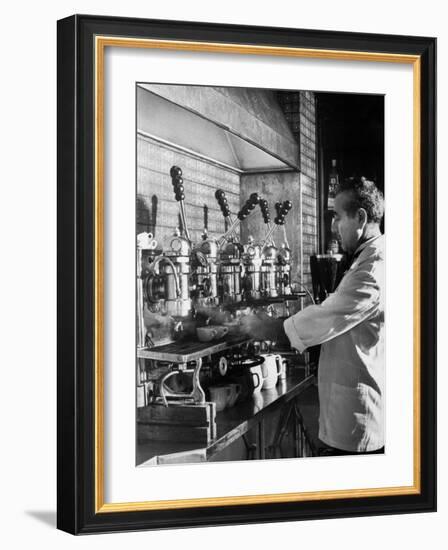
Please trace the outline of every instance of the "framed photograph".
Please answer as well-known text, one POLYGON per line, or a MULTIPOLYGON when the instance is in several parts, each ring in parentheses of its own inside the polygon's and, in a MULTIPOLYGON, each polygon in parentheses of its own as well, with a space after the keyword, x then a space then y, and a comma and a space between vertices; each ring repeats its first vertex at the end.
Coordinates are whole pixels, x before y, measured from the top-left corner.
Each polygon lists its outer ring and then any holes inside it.
POLYGON ((421 512, 436 510, 436 208, 435 153, 436 39, 430 38, 76 15, 58 22, 58 528, 74 534, 421 512))

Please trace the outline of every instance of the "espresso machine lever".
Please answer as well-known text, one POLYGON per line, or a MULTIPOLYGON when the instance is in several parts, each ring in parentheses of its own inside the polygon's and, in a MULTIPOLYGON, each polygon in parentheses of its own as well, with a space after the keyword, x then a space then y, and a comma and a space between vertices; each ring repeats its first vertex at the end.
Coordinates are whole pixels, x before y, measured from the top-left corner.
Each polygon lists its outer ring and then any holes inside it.
MULTIPOLYGON (((230 209, 227 198, 225 193, 222 189, 218 189, 215 193, 215 197, 217 201, 225 220, 225 232, 231 227, 234 222, 233 218, 231 214, 230 209)), ((234 230, 232 237, 238 241, 238 238, 234 230)))
POLYGON ((226 242, 229 237, 235 230, 240 223, 247 217, 248 217, 260 200, 258 193, 252 193, 249 198, 238 213, 237 218, 233 221, 228 229, 217 241, 219 246, 222 246, 226 242))
POLYGON ((262 248, 269 242, 272 246, 276 246, 272 238, 273 230, 274 232, 275 227, 270 220, 271 220, 268 202, 266 199, 260 199, 260 209, 262 214, 263 220, 266 225, 268 229, 262 248))
POLYGON ((170 170, 170 174, 172 179, 172 184, 174 189, 176 202, 179 202, 181 219, 185 235, 190 245, 192 244, 190 234, 188 229, 185 206, 184 199, 185 199, 184 188, 184 182, 182 176, 182 171, 180 167, 176 166, 172 166, 170 170))

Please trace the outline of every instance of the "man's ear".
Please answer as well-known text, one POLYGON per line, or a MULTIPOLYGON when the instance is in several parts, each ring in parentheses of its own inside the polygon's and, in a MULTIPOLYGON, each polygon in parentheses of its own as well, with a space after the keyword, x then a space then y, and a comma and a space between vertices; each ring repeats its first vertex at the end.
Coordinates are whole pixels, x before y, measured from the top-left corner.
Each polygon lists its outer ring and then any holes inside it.
POLYGON ((361 225, 364 229, 364 227, 367 223, 367 218, 368 218, 366 210, 364 208, 360 208, 358 211, 358 218, 361 225))

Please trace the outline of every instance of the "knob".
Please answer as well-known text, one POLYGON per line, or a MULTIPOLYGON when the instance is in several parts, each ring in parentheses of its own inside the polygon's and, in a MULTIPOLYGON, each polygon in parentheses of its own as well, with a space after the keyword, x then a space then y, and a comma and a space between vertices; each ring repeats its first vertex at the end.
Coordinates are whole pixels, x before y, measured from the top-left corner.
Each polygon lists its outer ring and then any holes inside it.
POLYGON ((255 192, 250 195, 249 200, 251 203, 255 205, 259 203, 260 199, 259 194, 255 192))
POLYGON ((172 178, 172 185, 175 187, 179 185, 183 185, 183 178, 180 176, 174 176, 176 177, 172 178))
POLYGON ((170 174, 173 179, 176 176, 181 176, 182 174, 182 170, 177 166, 172 166, 170 170, 170 174))

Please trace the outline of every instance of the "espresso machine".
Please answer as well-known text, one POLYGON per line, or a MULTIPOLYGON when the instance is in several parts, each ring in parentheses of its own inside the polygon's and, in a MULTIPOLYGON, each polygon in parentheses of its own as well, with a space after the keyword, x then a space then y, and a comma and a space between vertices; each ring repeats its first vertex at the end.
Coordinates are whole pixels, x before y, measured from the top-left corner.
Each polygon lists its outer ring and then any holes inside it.
POLYGON ((243 275, 243 266, 241 256, 241 245, 234 241, 228 241, 222 247, 219 256, 219 283, 218 292, 223 304, 237 303, 242 301, 242 290, 241 283, 243 275))
POLYGON ((190 295, 190 264, 192 244, 187 224, 184 200, 185 199, 182 172, 179 167, 173 166, 170 171, 176 201, 179 203, 181 219, 184 235, 182 235, 180 229, 176 228, 168 250, 155 258, 149 266, 149 272, 143 283, 145 297, 150 311, 159 312, 178 318, 186 317, 190 314, 192 303, 190 295))
POLYGON ((283 296, 287 296, 292 294, 291 283, 291 252, 287 242, 284 242, 278 252, 276 268, 277 273, 276 274, 277 287, 279 294, 283 296))
POLYGON ((274 297, 278 296, 276 284, 276 278, 275 265, 277 257, 277 249, 273 240, 272 236, 274 228, 271 223, 269 208, 267 200, 264 199, 260 201, 260 208, 264 222, 267 228, 267 233, 263 242, 260 246, 261 266, 261 275, 260 288, 262 296, 266 297, 274 297))
POLYGON ((283 226, 284 230, 285 217, 292 207, 292 203, 287 200, 282 203, 276 203, 277 216, 274 220, 274 224, 270 224, 270 215, 267 201, 261 201, 261 209, 264 221, 268 228, 267 234, 261 248, 261 256, 262 260, 261 271, 261 296, 274 298, 280 296, 291 293, 290 288, 290 271, 291 259, 289 246, 284 242, 279 252, 272 237, 274 231, 276 227, 283 226))
MULTIPOLYGON (((200 321, 199 310, 209 307, 228 306, 229 310, 246 308, 251 300, 254 307, 270 305, 282 301, 282 297, 290 293, 291 256, 285 233, 284 243, 278 249, 273 239, 274 230, 283 226, 285 218, 292 205, 288 200, 276 205, 277 215, 272 223, 267 200, 261 199, 257 193, 252 193, 236 216, 232 216, 224 191, 218 189, 215 195, 225 220, 225 233, 216 240, 208 235, 208 208, 204 206, 204 229, 200 242, 193 243, 188 228, 185 206, 184 182, 181 168, 172 165, 170 172, 175 198, 179 206, 180 222, 165 250, 161 250, 151 234, 138 235, 138 290, 139 304, 138 331, 138 354, 142 376, 139 384, 145 384, 146 403, 164 408, 170 406, 209 407, 205 392, 217 368, 221 377, 227 375, 227 368, 231 368, 236 357, 254 353, 248 346, 251 339, 238 334, 221 342, 224 347, 214 353, 208 348, 199 346, 195 338, 186 337, 187 332, 200 321), (258 203, 267 229, 265 239, 260 243, 249 237, 247 243, 240 243, 239 226, 255 209, 258 203), (167 316, 161 320, 155 314, 151 320, 151 313, 167 316), (149 309, 143 313, 145 305, 149 309)), ((213 411, 208 415, 213 419, 213 411)))
POLYGON ((286 296, 292 294, 291 285, 291 252, 287 238, 285 227, 285 218, 292 207, 291 201, 287 200, 282 203, 276 203, 277 216, 275 219, 275 223, 283 230, 283 242, 281 246, 278 250, 276 266, 276 282, 277 290, 281 296, 286 296))
POLYGON ((218 247, 217 242, 213 239, 209 238, 207 229, 205 228, 202 234, 202 241, 193 249, 191 261, 192 269, 192 295, 195 305, 200 306, 215 306, 219 304, 218 293, 218 266, 217 262, 218 256, 218 247))
POLYGON ((232 219, 224 191, 218 190, 215 195, 228 226, 226 233, 217 241, 220 247, 219 256, 219 268, 220 290, 219 294, 222 300, 223 304, 236 303, 241 302, 245 288, 250 266, 247 260, 247 249, 238 242, 235 232, 241 222, 249 216, 255 208, 260 199, 257 193, 252 194, 240 210, 235 220, 232 219))
POLYGON ((261 280, 262 264, 261 249, 260 245, 255 242, 253 237, 249 235, 247 244, 243 248, 243 259, 244 271, 243 286, 245 295, 247 298, 258 299, 261 297, 261 280))

